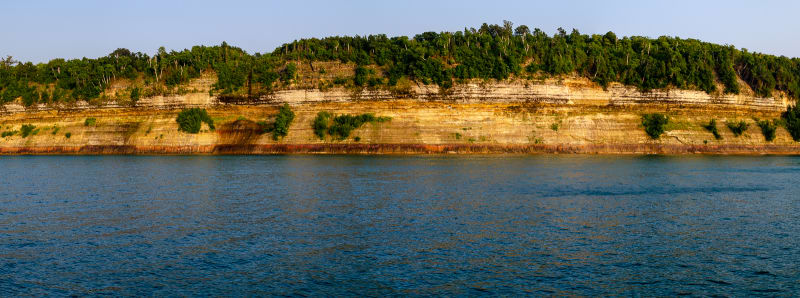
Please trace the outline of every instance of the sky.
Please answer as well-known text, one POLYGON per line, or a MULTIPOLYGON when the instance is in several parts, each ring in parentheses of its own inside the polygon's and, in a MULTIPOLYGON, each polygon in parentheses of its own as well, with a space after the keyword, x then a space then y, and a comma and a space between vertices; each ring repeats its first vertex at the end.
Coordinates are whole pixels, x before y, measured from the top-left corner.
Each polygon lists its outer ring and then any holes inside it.
POLYGON ((574 28, 585 34, 603 34, 611 30, 619 36, 634 35, 656 37, 664 35, 698 39, 721 44, 729 44, 752 51, 800 58, 800 0, 725 1, 681 0, 664 1, 628 0, 583 1, 555 0, 544 1, 462 0, 393 0, 338 0, 320 1, 284 0, 280 1, 194 0, 138 0, 124 1, 102 0, 3 0, 0 4, 0 57, 10 55, 20 61, 45 62, 54 58, 101 57, 120 47, 153 55, 161 45, 168 50, 180 50, 197 45, 216 45, 224 41, 250 52, 270 52, 282 44, 301 38, 349 35, 386 34, 390 36, 404 35, 409 36, 428 31, 455 31, 470 27, 478 28, 483 23, 500 24, 505 20, 532 28, 539 28, 552 35, 560 26, 569 31, 574 28))

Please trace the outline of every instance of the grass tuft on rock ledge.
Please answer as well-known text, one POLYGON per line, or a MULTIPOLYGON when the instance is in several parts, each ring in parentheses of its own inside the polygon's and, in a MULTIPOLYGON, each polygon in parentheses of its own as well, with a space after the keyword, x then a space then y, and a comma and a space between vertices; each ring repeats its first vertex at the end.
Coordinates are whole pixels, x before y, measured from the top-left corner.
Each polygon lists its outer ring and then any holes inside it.
POLYGON ((12 131, 5 131, 0 134, 1 138, 2 136, 3 138, 12 136, 18 133, 18 131, 14 130, 12 131))

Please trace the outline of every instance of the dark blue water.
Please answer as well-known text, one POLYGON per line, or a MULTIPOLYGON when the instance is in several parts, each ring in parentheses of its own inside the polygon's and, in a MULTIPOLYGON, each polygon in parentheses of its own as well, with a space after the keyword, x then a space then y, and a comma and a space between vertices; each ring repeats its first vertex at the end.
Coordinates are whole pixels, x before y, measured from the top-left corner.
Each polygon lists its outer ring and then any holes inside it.
POLYGON ((461 157, 359 157, 355 156, 173 157, 0 157, 0 296, 35 295, 344 295, 660 295, 800 295, 800 157, 613 157, 591 156, 461 157))

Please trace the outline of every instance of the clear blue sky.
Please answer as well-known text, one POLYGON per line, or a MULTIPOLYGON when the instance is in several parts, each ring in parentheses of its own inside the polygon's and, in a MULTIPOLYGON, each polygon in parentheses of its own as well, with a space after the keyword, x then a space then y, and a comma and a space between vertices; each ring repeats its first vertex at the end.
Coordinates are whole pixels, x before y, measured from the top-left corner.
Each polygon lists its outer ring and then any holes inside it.
POLYGON ((41 62, 56 58, 99 57, 121 47, 152 54, 160 46, 178 50, 201 44, 214 45, 225 41, 251 52, 270 52, 279 45, 299 38, 386 33, 390 36, 415 34, 427 31, 452 31, 470 27, 478 27, 483 23, 501 23, 504 19, 533 28, 537 27, 551 34, 560 26, 570 31, 573 27, 584 33, 604 33, 612 30, 619 36, 640 35, 654 37, 665 35, 692 38, 773 54, 800 57, 800 0, 725 1, 682 0, 664 1, 575 1, 429 0, 352 0, 307 1, 295 0, 270 1, 202 0, 147 0, 125 1, 99 0, 4 0, 0 6, 0 56, 12 55, 19 60, 41 62))

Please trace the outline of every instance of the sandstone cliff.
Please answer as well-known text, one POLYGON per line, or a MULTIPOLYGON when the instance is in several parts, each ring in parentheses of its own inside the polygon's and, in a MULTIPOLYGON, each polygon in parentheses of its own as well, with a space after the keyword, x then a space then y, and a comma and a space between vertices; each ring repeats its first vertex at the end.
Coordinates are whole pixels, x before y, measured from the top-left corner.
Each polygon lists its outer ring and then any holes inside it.
POLYGON ((710 95, 700 91, 677 90, 644 92, 616 84, 605 90, 585 80, 566 78, 535 82, 472 83, 459 85, 449 90, 440 90, 435 86, 416 86, 402 93, 381 90, 313 89, 280 90, 272 94, 244 102, 229 103, 209 94, 210 82, 198 82, 205 87, 190 94, 144 98, 133 107, 114 103, 95 105, 81 103, 71 106, 42 106, 25 108, 18 104, 8 104, 0 109, 0 132, 19 131, 24 123, 36 126, 33 134, 24 138, 20 133, 0 138, 0 154, 127 153, 131 154, 278 153, 553 153, 765 153, 792 154, 800 153, 800 146, 780 127, 775 140, 767 142, 753 119, 776 119, 793 100, 778 95, 766 98, 753 96, 746 92, 740 95, 710 95), (319 139, 312 131, 311 124, 319 110, 342 114, 372 113, 393 118, 389 122, 368 124, 358 129, 346 140, 319 139), (198 134, 179 133, 175 117, 181 108, 202 107, 208 110, 217 125, 217 130, 205 129, 198 134), (273 119, 279 105, 287 102, 297 114, 286 138, 276 141, 266 134, 260 134, 257 122, 273 119), (651 112, 665 113, 671 118, 666 133, 658 140, 650 139, 641 127, 641 114, 651 112), (742 120, 751 124, 743 136, 736 137, 725 127, 725 123, 742 120), (717 141, 703 126, 715 118, 723 138, 717 141), (85 126, 85 119, 96 118, 96 124, 85 126))

